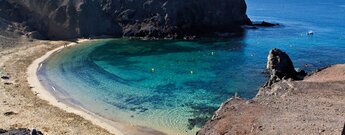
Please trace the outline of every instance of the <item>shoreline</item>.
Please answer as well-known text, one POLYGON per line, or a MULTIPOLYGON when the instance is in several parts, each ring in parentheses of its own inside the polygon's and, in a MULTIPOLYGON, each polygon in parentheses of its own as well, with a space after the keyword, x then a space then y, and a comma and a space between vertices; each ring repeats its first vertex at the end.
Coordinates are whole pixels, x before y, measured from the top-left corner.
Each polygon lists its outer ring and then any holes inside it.
POLYGON ((0 124, 1 129, 13 129, 24 128, 29 129, 34 128, 45 134, 51 134, 72 135, 76 134, 81 135, 95 134, 110 135, 109 131, 94 124, 89 120, 87 120, 79 115, 71 113, 52 105, 47 101, 40 98, 36 92, 32 91, 27 79, 28 74, 27 73, 28 66, 36 59, 46 54, 45 53, 67 44, 73 43, 70 41, 55 41, 35 40, 33 41, 25 39, 21 40, 12 42, 11 47, 0 51, 0 74, 2 77, 0 80, 0 106, 1 104, 0 112, 5 115, 0 115, 0 119, 3 120, 0 124))
MULTIPOLYGON (((245 100, 236 97, 230 100, 224 102, 220 109, 216 112, 219 117, 213 117, 211 125, 222 121, 220 117, 224 117, 227 121, 231 120, 232 121, 224 125, 233 125, 229 133, 234 131, 239 132, 258 134, 269 133, 275 134, 281 132, 297 134, 304 133, 314 134, 319 132, 332 134, 337 133, 342 130, 343 123, 339 124, 338 116, 345 116, 339 114, 345 114, 345 109, 340 107, 345 105, 345 93, 340 92, 338 87, 342 86, 341 82, 345 82, 345 65, 333 65, 312 74, 301 81, 283 81, 273 85, 268 91, 273 94, 260 97, 255 97, 252 99, 245 100), (308 110, 323 114, 325 108, 335 109, 335 111, 325 111, 330 115, 323 116, 321 115, 309 114, 308 110), (281 127, 276 127, 277 123, 281 123, 283 121, 285 123, 291 123, 293 120, 298 127, 289 127, 292 125, 284 125, 281 127), (305 121, 310 121, 317 120, 313 122, 308 126, 304 125, 305 121), (294 111, 308 114, 295 116, 294 111), (223 111, 230 108, 235 108, 234 110, 226 111, 223 111), (304 106, 304 104, 309 106, 301 108, 298 106, 304 106), (275 111, 283 111, 284 113, 278 113, 275 111), (252 116, 253 112, 257 114, 256 116, 252 116), (322 102, 316 99, 322 98, 322 102), (337 77, 332 80, 330 77, 337 77), (319 121, 323 119, 327 119, 324 121, 319 121), (313 127, 321 127, 316 129, 313 127), (335 70, 337 72, 332 74, 335 70), (331 100, 327 98, 332 97, 331 100), (295 129, 301 130, 303 131, 298 131, 295 129), (334 124, 338 121, 337 125, 334 124), (327 122, 325 124, 321 122, 327 122)), ((50 105, 71 113, 75 114, 92 123, 96 126, 105 129, 111 133, 118 135, 119 134, 125 134, 113 125, 120 124, 104 118, 86 110, 71 105, 65 104, 59 101, 40 83, 37 77, 37 71, 39 64, 55 52, 60 50, 64 47, 60 44, 56 48, 46 52, 45 54, 40 56, 31 63, 29 67, 26 67, 27 80, 32 90, 28 92, 36 93, 35 95, 44 101, 48 101, 50 105)), ((136 130, 134 126, 120 125, 124 129, 136 130)), ((217 125, 212 125, 216 128, 217 128, 217 125)), ((83 42, 90 41, 88 40, 84 40, 83 42)), ((75 44, 74 42, 69 45, 75 44)))
MULTIPOLYGON (((221 105, 211 118, 196 135, 233 134, 246 134, 255 135, 278 134, 314 134, 337 135, 342 133, 344 124, 345 110, 342 106, 345 106, 345 64, 334 64, 316 70, 307 75, 301 80, 294 80, 290 78, 283 78, 270 84, 266 83, 264 86, 260 87, 255 97, 250 99, 243 99, 238 96, 234 96, 225 101, 221 105)), ((272 75, 276 76, 270 71, 270 78, 267 82, 272 82, 272 75)), ((272 57, 268 57, 268 65, 271 64, 272 57)), ((282 62, 284 57, 279 57, 282 62)), ((281 66, 278 64, 273 67, 281 66)), ((286 63, 285 67, 289 67, 286 63)), ((295 74, 300 74, 296 72, 295 74)))
POLYGON ((72 113, 80 116, 89 121, 95 125, 100 127, 115 135, 122 135, 129 134, 138 135, 136 134, 145 135, 162 135, 166 134, 155 129, 134 125, 127 123, 116 122, 115 120, 107 119, 107 118, 88 110, 84 108, 82 104, 79 104, 72 101, 61 99, 57 96, 64 96, 54 92, 56 88, 52 87, 53 90, 50 90, 41 83, 37 74, 37 72, 41 67, 43 62, 53 54, 71 46, 80 45, 84 42, 91 42, 99 39, 80 39, 76 42, 74 42, 67 45, 60 46, 54 49, 47 52, 43 55, 36 59, 28 66, 26 71, 28 83, 31 88, 31 91, 41 99, 49 102, 50 105, 55 106, 69 113, 72 113))
MULTIPOLYGON (((48 103, 70 113, 73 113, 78 115, 92 122, 92 123, 101 127, 113 134, 119 135, 123 135, 124 134, 118 130, 120 129, 115 128, 113 125, 118 124, 111 121, 101 117, 83 108, 76 105, 71 104, 67 104, 59 101, 49 90, 46 90, 39 80, 37 75, 37 71, 43 61, 44 62, 51 55, 54 53, 59 51, 65 48, 65 46, 61 46, 57 48, 56 48, 45 53, 46 54, 40 57, 41 58, 36 59, 28 66, 27 71, 27 75, 28 75, 27 79, 32 91, 37 94, 38 97, 44 100, 50 102, 48 103)), ((78 40, 77 43, 71 43, 66 46, 67 47, 71 46, 72 45, 80 45, 80 43, 92 41, 94 40, 82 39, 84 40, 78 40)))

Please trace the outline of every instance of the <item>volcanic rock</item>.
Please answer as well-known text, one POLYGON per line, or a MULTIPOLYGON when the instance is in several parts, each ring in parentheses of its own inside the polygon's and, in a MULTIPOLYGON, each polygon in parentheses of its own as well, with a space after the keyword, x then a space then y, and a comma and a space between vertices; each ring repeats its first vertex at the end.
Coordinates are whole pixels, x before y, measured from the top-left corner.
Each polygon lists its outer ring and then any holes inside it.
POLYGON ((263 21, 261 22, 253 22, 251 26, 255 26, 264 27, 268 27, 279 26, 279 24, 275 24, 263 21))
POLYGON ((34 38, 63 39, 68 39, 80 37, 90 37, 104 35, 110 35, 114 37, 130 36, 164 38, 166 37, 175 38, 213 33, 214 32, 236 32, 241 31, 241 25, 252 24, 246 13, 246 5, 245 0, 174 0, 81 0, 76 1, 69 0, 0 0, 0 25, 6 26, 13 23, 20 24, 18 29, 24 33, 29 33, 27 36, 34 38))
POLYGON ((303 70, 302 70, 298 72, 296 71, 292 62, 289 56, 284 52, 276 48, 272 49, 271 49, 268 56, 267 66, 266 68, 270 75, 270 77, 265 86, 270 86, 274 83, 283 79, 287 79, 289 78, 297 80, 299 80, 303 79, 303 77, 307 75, 305 71, 303 70))
POLYGON ((44 134, 40 131, 35 130, 37 129, 33 129, 31 133, 30 129, 24 128, 19 128, 17 129, 11 129, 7 130, 3 129, 0 129, 0 134, 3 135, 42 135, 44 134))

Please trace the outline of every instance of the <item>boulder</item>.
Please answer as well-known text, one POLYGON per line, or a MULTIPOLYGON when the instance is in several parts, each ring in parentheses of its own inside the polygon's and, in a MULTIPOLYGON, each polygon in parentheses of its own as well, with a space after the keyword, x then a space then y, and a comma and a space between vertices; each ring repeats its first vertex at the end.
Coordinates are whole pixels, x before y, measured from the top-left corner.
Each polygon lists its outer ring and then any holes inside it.
POLYGON ((271 49, 268 55, 266 68, 270 73, 271 75, 276 76, 280 78, 286 77, 291 78, 296 74, 293 64, 289 56, 284 52, 276 48, 272 49, 271 49))
POLYGON ((269 73, 270 77, 265 86, 270 86, 274 83, 283 79, 288 79, 290 78, 296 80, 300 80, 302 79, 307 75, 305 71, 303 70, 302 70, 298 72, 295 69, 293 63, 288 55, 284 52, 276 48, 272 49, 271 49, 268 55, 267 62, 267 66, 266 68, 269 73))

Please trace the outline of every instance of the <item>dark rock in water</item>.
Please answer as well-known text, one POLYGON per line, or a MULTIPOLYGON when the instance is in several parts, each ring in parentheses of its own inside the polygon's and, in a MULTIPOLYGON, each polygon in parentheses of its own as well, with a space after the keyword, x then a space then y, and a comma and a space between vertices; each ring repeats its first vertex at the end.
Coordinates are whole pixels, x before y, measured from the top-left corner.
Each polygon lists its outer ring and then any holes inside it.
POLYGON ((291 78, 297 80, 303 79, 307 74, 304 70, 302 70, 299 72, 296 71, 292 62, 289 56, 284 52, 278 49, 274 48, 275 49, 271 49, 268 56, 267 67, 266 67, 270 75, 270 77, 269 81, 264 85, 266 86, 270 86, 275 82, 285 79, 291 78))
POLYGON ((188 106, 192 109, 191 110, 190 112, 192 113, 191 118, 188 119, 188 129, 191 130, 196 127, 196 128, 200 128, 211 118, 213 114, 217 109, 219 107, 214 106, 210 106, 205 104, 201 104, 189 103, 184 106, 188 106))
POLYGON ((244 29, 251 29, 255 30, 259 28, 255 26, 243 26, 244 29))
POLYGON ((201 127, 210 119, 210 117, 206 117, 207 116, 203 117, 197 117, 188 119, 188 124, 189 122, 188 127, 188 129, 191 130, 196 127, 200 128, 201 127))
POLYGON ((268 23, 268 22, 263 21, 261 22, 254 22, 253 21, 252 26, 267 27, 279 26, 279 24, 268 23))
POLYGON ((283 78, 284 76, 289 78, 293 77, 296 73, 292 62, 289 56, 284 52, 278 49, 275 48, 270 50, 268 57, 267 65, 266 69, 271 73, 269 74, 276 76, 280 78, 283 78))
POLYGON ((66 39, 81 37, 90 37, 102 35, 111 35, 117 37, 127 36, 165 38, 182 38, 186 36, 194 36, 218 32, 236 32, 241 30, 240 26, 252 24, 246 13, 246 5, 245 0, 148 0, 84 0, 82 1, 68 0, 0 0, 0 18, 11 22, 15 22, 24 25, 21 31, 28 32, 35 32, 28 35, 33 38, 66 39))

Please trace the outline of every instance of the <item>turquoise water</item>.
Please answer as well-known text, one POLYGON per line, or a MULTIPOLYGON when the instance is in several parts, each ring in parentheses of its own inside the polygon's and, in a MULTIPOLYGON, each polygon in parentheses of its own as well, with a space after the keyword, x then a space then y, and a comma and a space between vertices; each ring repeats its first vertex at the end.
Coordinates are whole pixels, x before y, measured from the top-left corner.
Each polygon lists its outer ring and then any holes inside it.
POLYGON ((345 59, 345 3, 339 0, 325 1, 261 0, 247 1, 249 17, 253 20, 262 20, 280 23, 281 26, 270 28, 260 28, 256 30, 247 30, 243 37, 220 39, 201 39, 190 41, 173 40, 169 41, 146 41, 123 39, 110 39, 84 43, 82 45, 66 48, 50 57, 39 70, 38 74, 43 84, 60 98, 80 105, 84 108, 115 121, 152 128, 168 134, 178 135, 189 134, 194 134, 212 114, 222 102, 237 93, 244 98, 254 98, 258 88, 264 83, 266 77, 263 73, 266 63, 268 51, 272 48, 279 48, 287 52, 293 60, 296 68, 312 71, 318 68, 331 64, 344 63, 345 59), (311 30, 315 32, 314 36, 307 36, 306 32, 311 30), (56 91, 52 90, 52 86, 56 91))

